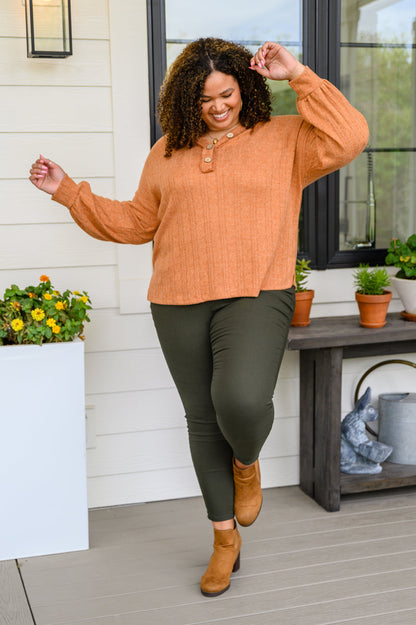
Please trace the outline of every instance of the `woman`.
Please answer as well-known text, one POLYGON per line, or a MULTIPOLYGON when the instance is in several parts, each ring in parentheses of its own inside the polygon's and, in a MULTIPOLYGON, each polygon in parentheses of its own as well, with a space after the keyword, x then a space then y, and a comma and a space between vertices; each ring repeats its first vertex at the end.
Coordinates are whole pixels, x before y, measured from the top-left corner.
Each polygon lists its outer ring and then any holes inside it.
POLYGON ((364 149, 369 135, 365 120, 333 85, 317 76, 277 43, 267 42, 252 56, 243 46, 210 37, 190 43, 173 64, 162 87, 158 111, 164 136, 154 145, 146 161, 137 192, 131 202, 114 201, 93 195, 87 182, 75 184, 58 165, 41 156, 32 166, 30 181, 69 208, 73 219, 89 234, 102 240, 139 244, 154 240, 153 272, 148 295, 161 346, 186 411, 192 459, 214 532, 214 551, 200 584, 203 595, 216 596, 229 589, 231 572, 238 569, 241 540, 235 519, 244 527, 256 521, 262 502, 258 456, 273 424, 273 394, 294 308, 294 271, 297 249, 297 231, 302 189, 320 177, 348 163, 364 149), (289 80, 296 93, 299 115, 270 118, 270 93, 265 79, 289 80))

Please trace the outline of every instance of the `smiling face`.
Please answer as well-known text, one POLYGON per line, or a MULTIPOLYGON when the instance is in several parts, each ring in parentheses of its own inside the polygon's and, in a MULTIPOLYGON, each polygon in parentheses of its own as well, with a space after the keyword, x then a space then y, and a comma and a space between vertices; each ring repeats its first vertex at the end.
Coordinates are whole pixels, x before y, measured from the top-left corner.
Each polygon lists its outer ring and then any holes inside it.
POLYGON ((239 122, 239 116, 242 105, 240 90, 238 82, 233 76, 217 71, 213 71, 206 79, 201 97, 202 118, 211 132, 221 134, 236 126, 239 122))

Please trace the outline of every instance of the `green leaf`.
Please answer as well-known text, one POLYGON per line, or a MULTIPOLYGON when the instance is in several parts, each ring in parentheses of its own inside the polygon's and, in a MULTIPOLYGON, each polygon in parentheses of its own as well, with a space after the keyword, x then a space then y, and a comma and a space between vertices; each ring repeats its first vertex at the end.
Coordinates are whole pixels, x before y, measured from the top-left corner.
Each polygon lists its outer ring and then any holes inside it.
POLYGON ((414 234, 410 236, 407 241, 407 245, 414 249, 416 249, 416 234, 414 234))

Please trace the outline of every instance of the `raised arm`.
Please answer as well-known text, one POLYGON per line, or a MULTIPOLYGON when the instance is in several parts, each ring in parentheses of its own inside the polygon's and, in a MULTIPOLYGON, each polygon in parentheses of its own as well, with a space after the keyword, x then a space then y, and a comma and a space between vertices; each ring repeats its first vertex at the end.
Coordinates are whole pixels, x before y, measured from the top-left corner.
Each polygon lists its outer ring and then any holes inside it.
POLYGON ((138 189, 132 201, 120 201, 102 197, 92 193, 89 183, 85 181, 78 184, 68 176, 60 166, 41 155, 32 166, 29 179, 36 187, 52 195, 52 199, 67 207, 76 223, 87 233, 97 239, 130 244, 141 244, 152 240, 159 224, 158 217, 159 195, 155 179, 151 174, 152 164, 146 161, 138 189))
POLYGON ((303 65, 284 48, 277 43, 267 42, 257 50, 251 61, 251 69, 272 80, 287 80, 297 94, 297 109, 303 119, 298 136, 296 152, 296 165, 303 186, 307 186, 315 180, 346 165, 359 155, 368 143, 368 125, 362 114, 352 106, 341 92, 328 81, 320 78, 309 68, 303 65))

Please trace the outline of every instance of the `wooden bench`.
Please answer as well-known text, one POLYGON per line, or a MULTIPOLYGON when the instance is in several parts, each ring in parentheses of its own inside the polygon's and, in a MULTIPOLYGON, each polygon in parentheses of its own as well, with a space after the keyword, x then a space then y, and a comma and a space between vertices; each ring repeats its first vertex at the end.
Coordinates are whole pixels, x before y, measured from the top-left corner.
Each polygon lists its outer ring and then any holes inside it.
POLYGON ((340 433, 342 364, 343 358, 352 358, 416 352, 416 323, 405 321, 398 312, 387 315, 386 327, 379 329, 367 329, 359 326, 359 316, 315 318, 307 328, 293 327, 289 331, 288 349, 300 351, 300 487, 328 511, 339 511, 341 495, 411 485, 416 485, 416 465, 383 464, 383 471, 376 475, 349 475, 340 473, 340 433))

